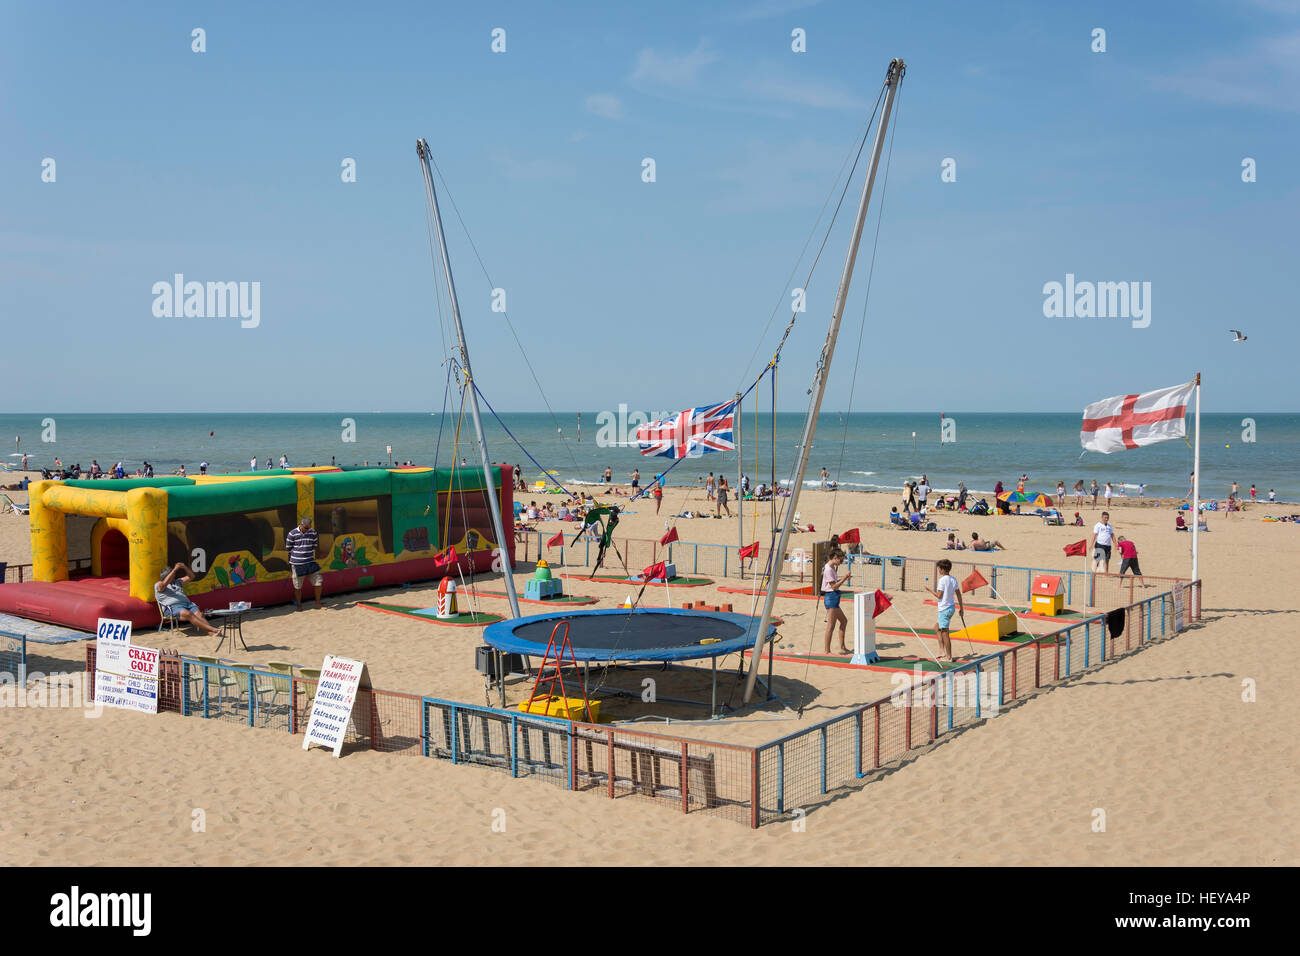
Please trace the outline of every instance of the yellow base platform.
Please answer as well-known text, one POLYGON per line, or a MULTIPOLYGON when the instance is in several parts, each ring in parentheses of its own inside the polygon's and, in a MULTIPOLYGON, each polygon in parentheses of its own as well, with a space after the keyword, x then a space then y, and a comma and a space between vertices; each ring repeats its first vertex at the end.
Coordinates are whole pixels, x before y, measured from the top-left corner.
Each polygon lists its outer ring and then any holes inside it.
MULTIPOLYGON (((534 699, 529 707, 529 701, 523 701, 518 706, 518 711, 582 722, 587 722, 583 698, 564 698, 553 696, 534 699)), ((600 700, 590 700, 590 722, 598 722, 599 716, 600 700)))

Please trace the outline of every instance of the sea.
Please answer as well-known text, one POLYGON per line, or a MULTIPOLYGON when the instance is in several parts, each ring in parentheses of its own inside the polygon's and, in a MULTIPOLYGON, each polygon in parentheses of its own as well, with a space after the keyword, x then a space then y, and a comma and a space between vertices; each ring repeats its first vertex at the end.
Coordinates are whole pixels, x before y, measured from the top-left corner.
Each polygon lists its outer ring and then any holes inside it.
MULTIPOLYGON (((205 460, 211 473, 246 470, 255 455, 259 469, 284 454, 292 465, 374 465, 391 461, 446 466, 457 460, 478 461, 471 418, 423 412, 342 412, 330 413, 0 414, 0 440, 13 442, 0 458, 14 468, 26 451, 32 468, 78 463, 87 470, 93 458, 105 469, 120 459, 130 474, 148 460, 161 475, 183 466, 192 475, 205 460)), ((823 466, 841 490, 900 491, 905 481, 926 474, 932 487, 946 492, 962 481, 973 491, 990 492, 998 481, 1013 489, 1021 473, 1029 474, 1028 490, 1054 494, 1057 481, 1111 482, 1132 497, 1144 483, 1147 497, 1180 497, 1188 492, 1193 455, 1190 417, 1188 438, 1111 454, 1081 453, 1079 413, 968 413, 944 418, 937 413, 825 413, 820 415, 805 485, 816 488, 823 466)), ((709 472, 737 476, 737 453, 729 450, 681 460, 641 455, 631 434, 611 414, 594 412, 513 412, 494 417, 484 410, 485 436, 491 461, 521 465, 530 484, 548 470, 567 487, 597 484, 606 466, 625 484, 632 469, 640 469, 643 487, 653 475, 665 473, 667 485, 695 484, 709 472)), ((1253 482, 1262 500, 1272 488, 1280 501, 1300 502, 1300 414, 1206 414, 1202 416, 1202 497, 1223 499, 1235 480, 1245 496, 1253 482)), ((802 413, 744 415, 740 469, 755 482, 789 483, 804 423, 802 413)))

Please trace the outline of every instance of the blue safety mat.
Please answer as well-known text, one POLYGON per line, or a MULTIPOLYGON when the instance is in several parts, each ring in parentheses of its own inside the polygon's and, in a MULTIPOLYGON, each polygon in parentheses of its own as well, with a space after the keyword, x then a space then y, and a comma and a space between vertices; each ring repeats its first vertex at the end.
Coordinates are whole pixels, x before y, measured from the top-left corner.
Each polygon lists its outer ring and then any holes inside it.
POLYGON ((95 635, 67 628, 6 614, 0 614, 0 631, 16 635, 25 635, 29 643, 60 644, 89 639, 93 639, 95 635))

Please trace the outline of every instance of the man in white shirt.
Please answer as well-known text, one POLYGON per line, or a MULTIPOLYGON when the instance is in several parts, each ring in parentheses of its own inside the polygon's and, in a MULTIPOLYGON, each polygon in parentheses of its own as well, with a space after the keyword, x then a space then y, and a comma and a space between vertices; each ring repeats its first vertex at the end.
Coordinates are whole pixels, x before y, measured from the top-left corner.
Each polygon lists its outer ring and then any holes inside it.
POLYGON ((926 507, 928 495, 931 489, 926 475, 922 475, 920 481, 916 487, 917 499, 920 510, 924 511, 926 507))
POLYGON ((1114 536, 1114 530, 1109 521, 1109 512, 1103 512, 1100 521, 1093 527, 1093 535, 1092 548, 1094 564, 1094 570, 1107 574, 1114 536))

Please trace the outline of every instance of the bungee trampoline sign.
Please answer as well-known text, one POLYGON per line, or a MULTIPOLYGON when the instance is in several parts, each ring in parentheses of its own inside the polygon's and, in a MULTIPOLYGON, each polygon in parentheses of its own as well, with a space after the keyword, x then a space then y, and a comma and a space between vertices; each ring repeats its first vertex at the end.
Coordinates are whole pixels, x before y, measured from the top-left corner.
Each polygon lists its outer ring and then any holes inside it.
POLYGON ((304 751, 315 743, 332 750, 335 757, 339 757, 359 688, 370 689, 370 681, 365 662, 327 654, 322 665, 303 744, 304 751))

